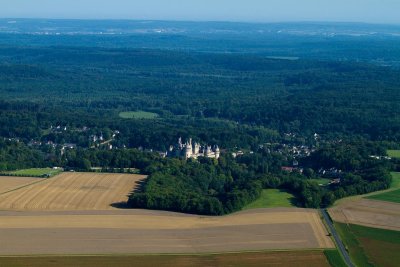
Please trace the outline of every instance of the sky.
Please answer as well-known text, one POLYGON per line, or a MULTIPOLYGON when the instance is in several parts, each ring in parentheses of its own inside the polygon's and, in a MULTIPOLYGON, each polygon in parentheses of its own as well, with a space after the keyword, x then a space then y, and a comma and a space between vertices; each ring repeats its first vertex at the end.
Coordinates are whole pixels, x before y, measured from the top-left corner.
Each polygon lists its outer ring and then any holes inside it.
POLYGON ((145 20, 178 20, 201 21, 229 21, 262 22, 311 21, 363 22, 372 23, 387 23, 400 24, 400 0, 139 0, 6 0, 0 0, 0 18, 50 18, 93 19, 122 19, 145 20))

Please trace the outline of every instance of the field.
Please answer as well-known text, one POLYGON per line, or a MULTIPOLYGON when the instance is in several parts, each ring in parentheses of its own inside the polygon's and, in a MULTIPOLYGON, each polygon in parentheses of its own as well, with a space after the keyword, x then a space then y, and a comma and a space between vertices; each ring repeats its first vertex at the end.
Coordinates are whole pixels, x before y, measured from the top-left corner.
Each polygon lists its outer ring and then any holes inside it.
POLYGON ((345 263, 340 254, 338 250, 334 249, 336 250, 325 250, 324 253, 328 261, 332 267, 347 267, 346 263, 345 263))
POLYGON ((61 172, 61 170, 60 169, 44 168, 33 168, 29 169, 26 169, 14 171, 6 172, 3 173, 5 174, 18 176, 33 177, 41 177, 46 175, 50 177, 55 175, 61 172))
POLYGON ((119 113, 119 117, 126 119, 155 119, 160 116, 156 113, 141 111, 130 111, 128 112, 121 112, 119 113))
POLYGON ((318 267, 328 267, 329 265, 322 251, 283 251, 279 252, 241 253, 201 255, 157 255, 147 256, 143 255, 133 256, 99 256, 47 257, 12 257, 0 258, 0 266, 17 267, 56 267, 60 266, 75 267, 107 267, 112 266, 129 267, 134 266, 151 267, 155 266, 166 267, 174 267, 191 266, 195 267, 212 266, 250 267, 269 266, 281 266, 318 267))
POLYGON ((388 150, 387 152, 389 157, 396 158, 400 158, 400 150, 388 150))
POLYGON ((400 232, 374 228, 366 227, 358 225, 336 223, 335 226, 342 238, 354 262, 358 266, 397 266, 400 261, 400 256, 398 252, 400 249, 400 232))
POLYGON ((292 194, 276 189, 266 189, 262 191, 260 198, 246 206, 244 209, 264 208, 281 207, 293 207, 294 196, 292 194))
POLYGON ((65 172, 57 176, 10 192, 0 195, 0 210, 96 210, 112 209, 112 205, 116 205, 127 200, 127 196, 133 189, 138 181, 144 178, 145 176, 124 174, 109 174, 65 172))
POLYGON ((371 227, 387 229, 400 231, 400 205, 395 203, 381 201, 377 201, 368 199, 361 199, 354 201, 350 201, 339 205, 329 209, 329 213, 334 221, 353 224, 358 224, 371 227))
MULTIPOLYGON (((0 255, 87 255, 118 254, 203 253, 274 250, 279 249, 314 249, 333 248, 333 244, 316 210, 293 208, 254 209, 219 217, 199 216, 161 211, 122 209, 129 193, 144 176, 127 174, 83 173, 65 172, 60 175, 31 184, 0 195, 0 255)), ((20 177, 6 177, 12 179, 20 179, 20 177)))
POLYGON ((152 253, 207 253, 241 251, 255 251, 277 249, 301 249, 332 248, 333 244, 316 211, 312 210, 291 208, 292 209, 259 209, 245 211, 222 217, 208 217, 159 211, 139 210, 82 211, 44 212, 22 212, 0 211, 0 255, 4 255, 83 254, 118 254, 135 253, 143 254, 152 253))
POLYGON ((369 199, 374 199, 378 200, 391 202, 400 203, 400 189, 398 189, 396 190, 380 194, 367 197, 369 199))
POLYGON ((17 189, 24 186, 34 183, 42 181, 42 178, 37 178, 21 177, 1 176, 0 177, 0 195, 6 192, 17 189))

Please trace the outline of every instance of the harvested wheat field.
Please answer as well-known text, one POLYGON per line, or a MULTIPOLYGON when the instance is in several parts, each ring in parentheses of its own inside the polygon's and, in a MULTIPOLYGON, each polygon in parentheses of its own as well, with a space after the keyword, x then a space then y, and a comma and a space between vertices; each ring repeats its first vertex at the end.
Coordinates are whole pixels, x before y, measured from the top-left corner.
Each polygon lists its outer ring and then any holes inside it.
POLYGON ((221 217, 208 217, 157 211, 135 210, 85 211, 67 212, 18 212, 6 211, 0 212, 0 255, 40 254, 102 254, 125 253, 196 253, 282 249, 332 248, 333 244, 316 211, 312 210, 291 208, 292 209, 263 209, 251 210, 221 217))
POLYGON ((142 180, 144 176, 128 174, 110 174, 88 173, 68 173, 66 172, 52 178, 44 179, 40 182, 0 195, 0 210, 96 210, 104 210, 114 208, 110 205, 128 201, 127 196, 133 189, 138 181, 142 180))
POLYGON ((400 204, 382 201, 366 199, 358 199, 351 201, 343 202, 339 205, 329 209, 329 213, 334 220, 339 222, 364 225, 366 226, 400 231, 400 204))
POLYGON ((212 266, 249 267, 272 266, 291 267, 291 266, 302 267, 328 267, 330 266, 323 252, 324 251, 278 251, 280 252, 236 253, 222 254, 200 255, 138 255, 104 256, 46 256, 42 257, 38 256, 32 257, 0 257, 0 266, 28 267, 56 267, 63 266, 78 267, 108 267, 112 266, 125 267, 139 266, 144 267, 183 267, 187 266, 196 267, 212 266))
POLYGON ((38 178, 20 177, 4 176, 0 176, 0 194, 17 189, 24 186, 38 182, 43 181, 43 178, 38 178))

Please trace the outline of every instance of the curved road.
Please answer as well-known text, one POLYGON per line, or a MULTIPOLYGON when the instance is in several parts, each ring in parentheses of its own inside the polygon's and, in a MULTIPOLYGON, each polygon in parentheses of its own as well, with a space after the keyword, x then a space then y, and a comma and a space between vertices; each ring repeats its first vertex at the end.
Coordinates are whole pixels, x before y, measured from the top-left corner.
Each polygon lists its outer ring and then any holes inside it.
POLYGON ((355 267, 351 261, 351 259, 344 245, 335 229, 331 220, 330 217, 325 209, 322 209, 320 210, 329 228, 330 233, 331 233, 334 238, 340 253, 345 261, 346 264, 350 267, 355 267))

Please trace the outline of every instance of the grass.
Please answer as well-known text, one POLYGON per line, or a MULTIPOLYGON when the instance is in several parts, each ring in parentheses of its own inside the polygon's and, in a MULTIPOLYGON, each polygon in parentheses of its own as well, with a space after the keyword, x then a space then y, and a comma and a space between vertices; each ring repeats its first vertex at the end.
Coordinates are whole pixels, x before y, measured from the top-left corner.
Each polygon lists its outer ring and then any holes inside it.
POLYGON ((335 206, 336 206, 342 203, 348 202, 351 201, 355 201, 364 198, 371 198, 371 197, 393 191, 397 189, 400 189, 400 172, 393 172, 391 173, 392 177, 392 181, 391 186, 389 189, 380 191, 373 192, 362 195, 356 195, 343 198, 335 201, 336 202, 332 205, 335 206))
POLYGON ((398 203, 400 203, 400 173, 396 172, 392 172, 394 173, 391 173, 392 177, 392 180, 391 189, 395 189, 397 190, 393 190, 382 193, 372 195, 365 197, 368 199, 372 199, 391 202, 398 203))
POLYGON ((264 208, 281 207, 294 207, 294 204, 293 204, 295 197, 291 194, 287 192, 277 189, 264 189, 261 194, 260 198, 251 203, 244 207, 245 211, 247 209, 264 208))
POLYGON ((332 267, 347 267, 347 266, 340 254, 338 250, 325 250, 324 253, 328 261, 332 267))
POLYGON ((24 169, 15 171, 5 172, 1 173, 5 175, 15 176, 34 177, 42 177, 47 176, 51 177, 56 175, 63 171, 59 169, 45 168, 32 168, 30 169, 24 169))
POLYGON ((130 111, 126 112, 120 112, 118 116, 124 119, 155 119, 159 117, 160 116, 156 113, 141 111, 130 111))
POLYGON ((0 257, 0 266, 15 267, 54 267, 58 266, 69 267, 108 267, 112 266, 125 267, 135 266, 148 267, 152 266, 165 267, 172 267, 191 266, 195 267, 212 266, 248 267, 269 266, 280 266, 317 267, 329 266, 325 257, 322 251, 283 251, 279 252, 259 252, 237 253, 202 255, 160 255, 104 256, 49 256, 27 257, 0 257))
POLYGON ((396 158, 400 158, 400 150, 388 150, 387 153, 389 157, 396 158))
POLYGON ((400 203, 400 189, 398 189, 396 190, 380 194, 367 197, 368 199, 372 199, 391 202, 398 203, 400 203))
POLYGON ((358 266, 398 266, 398 262, 400 262, 400 254, 397 252, 400 251, 400 232, 382 229, 374 228, 351 224, 335 223, 335 227, 338 231, 349 252, 354 263, 358 266))

